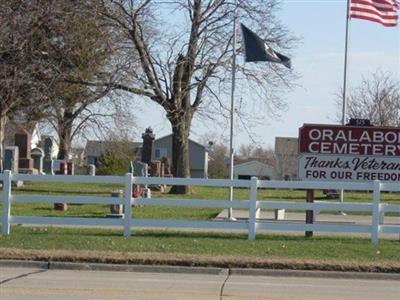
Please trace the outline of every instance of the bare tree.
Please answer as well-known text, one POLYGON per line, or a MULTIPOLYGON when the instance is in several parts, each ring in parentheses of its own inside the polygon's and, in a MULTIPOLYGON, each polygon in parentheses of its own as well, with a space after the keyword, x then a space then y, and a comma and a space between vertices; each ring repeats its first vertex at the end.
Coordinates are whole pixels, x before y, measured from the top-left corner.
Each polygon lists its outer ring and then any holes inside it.
POLYGON ((252 155, 255 149, 255 145, 253 144, 241 144, 239 148, 238 154, 240 157, 244 157, 249 158, 247 157, 252 157, 252 155))
MULTIPOLYGON (((162 107, 171 125, 173 134, 172 173, 178 177, 189 177, 189 163, 188 138, 195 113, 209 116, 216 113, 226 114, 226 108, 223 100, 229 91, 232 55, 232 30, 235 8, 232 1, 218 0, 180 0, 160 2, 148 0, 105 0, 95 9, 112 28, 114 33, 122 37, 117 47, 125 50, 128 66, 121 69, 123 75, 105 84, 109 86, 129 92, 144 101, 153 101, 162 107)), ((243 64, 238 66, 238 93, 242 91, 248 101, 252 98, 263 100, 258 105, 258 111, 262 110, 271 114, 282 107, 283 102, 279 93, 282 87, 290 86, 293 73, 280 66, 267 64, 243 64), (249 87, 253 93, 249 96, 249 87)), ((277 49, 291 49, 295 40, 285 27, 281 25, 274 14, 280 5, 278 0, 256 0, 252 1, 238 1, 237 16, 254 30, 260 32, 267 42, 277 49)), ((189 188, 183 186, 172 189, 178 193, 186 193, 189 188)), ((100 82, 82 82, 97 86, 100 82)))
POLYGON ((38 3, 36 10, 43 20, 38 26, 39 35, 42 39, 40 51, 45 54, 43 59, 49 67, 49 75, 56 79, 50 90, 49 109, 43 113, 43 117, 48 120, 57 132, 60 146, 58 155, 58 159, 67 159, 71 148, 73 138, 84 128, 87 122, 93 121, 104 114, 94 113, 89 109, 90 105, 98 101, 109 93, 110 89, 106 87, 91 87, 70 83, 76 79, 92 80, 102 78, 105 71, 105 65, 111 53, 110 47, 107 46, 110 39, 110 34, 105 26, 103 26, 88 4, 96 2, 94 0, 82 1, 76 1, 50 0, 45 5, 38 3))
POLYGON ((274 166, 276 165, 276 161, 274 153, 274 150, 271 148, 266 148, 258 147, 253 151, 252 156, 255 158, 259 161, 269 165, 274 166))
POLYGON ((7 121, 24 112, 28 112, 31 119, 44 107, 48 99, 48 84, 45 84, 42 79, 46 75, 47 67, 41 59, 44 55, 37 49, 41 41, 37 38, 37 24, 41 21, 39 16, 32 10, 35 1, 11 0, 5 0, 0 2, 0 165, 2 162, 2 147, 4 139, 4 134, 5 126, 7 121))
POLYGON ((109 67, 106 73, 105 68, 111 53, 109 28, 100 22, 96 13, 91 10, 94 0, 76 1, 51 0, 47 1, 33 0, 5 0, 0 3, 0 76, 0 97, 1 101, 0 110, 0 144, 3 139, 4 124, 7 118, 12 118, 18 114, 23 114, 24 119, 47 119, 55 129, 59 137, 60 144, 59 159, 67 159, 72 140, 89 122, 96 123, 98 117, 108 113, 103 111, 94 113, 89 106, 110 92, 110 87, 90 87, 72 83, 77 80, 103 80, 112 74, 109 67))
MULTIPOLYGON (((372 124, 379 126, 400 126, 400 80, 393 77, 393 75, 377 70, 368 78, 364 77, 360 85, 356 88, 350 91, 347 101, 347 110, 349 118, 356 118, 369 119, 372 124)), ((342 99, 340 96, 338 103, 338 105, 342 105, 342 99)))
POLYGON ((263 148, 263 147, 252 144, 242 144, 239 148, 238 155, 239 155, 238 159, 245 161, 252 159, 256 160, 269 165, 274 166, 275 166, 276 162, 275 161, 274 150, 270 148, 263 148))
POLYGON ((211 178, 225 178, 227 175, 228 149, 226 145, 219 143, 213 143, 209 148, 209 152, 208 154, 209 158, 208 165, 208 176, 211 178))

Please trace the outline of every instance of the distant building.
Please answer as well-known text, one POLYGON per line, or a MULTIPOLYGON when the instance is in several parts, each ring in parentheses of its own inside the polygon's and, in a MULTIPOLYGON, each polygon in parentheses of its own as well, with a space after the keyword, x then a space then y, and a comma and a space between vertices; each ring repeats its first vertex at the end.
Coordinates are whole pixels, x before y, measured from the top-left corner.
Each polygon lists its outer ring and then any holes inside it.
MULTIPOLYGON (((208 152, 206 147, 190 139, 189 140, 189 163, 190 173, 192 178, 207 178, 208 170, 208 152)), ((168 158, 168 162, 172 162, 172 134, 165 136, 154 140, 152 158, 152 160, 160 160, 164 157, 168 158)))
POLYGON ((277 163, 276 170, 277 170, 278 178, 282 180, 296 180, 298 177, 298 159, 299 155, 298 150, 298 138, 288 137, 276 137, 275 142, 275 155, 277 163))
POLYGON ((117 151, 117 149, 123 149, 127 153, 132 153, 137 157, 138 153, 140 153, 139 149, 141 148, 141 143, 130 142, 104 141, 93 140, 89 140, 86 144, 84 151, 84 160, 87 166, 91 164, 98 166, 100 158, 108 153, 112 153, 113 151, 117 151))
POLYGON ((272 180, 277 178, 277 174, 274 166, 268 165, 259 161, 252 160, 244 163, 239 164, 235 165, 233 169, 234 179, 251 179, 251 177, 256 177, 261 180, 272 180))
MULTIPOLYGON (((101 156, 107 153, 107 152, 116 148, 120 149, 123 148, 134 153, 136 159, 139 160, 141 159, 142 142, 124 142, 102 141, 87 141, 87 143, 84 152, 85 161, 86 165, 92 164, 97 165, 101 156)), ((190 139, 189 140, 189 163, 190 173, 192 178, 206 178, 208 171, 208 152, 206 147, 190 139)), ((151 160, 160 160, 164 157, 168 159, 170 164, 172 161, 172 134, 154 140, 151 160)))

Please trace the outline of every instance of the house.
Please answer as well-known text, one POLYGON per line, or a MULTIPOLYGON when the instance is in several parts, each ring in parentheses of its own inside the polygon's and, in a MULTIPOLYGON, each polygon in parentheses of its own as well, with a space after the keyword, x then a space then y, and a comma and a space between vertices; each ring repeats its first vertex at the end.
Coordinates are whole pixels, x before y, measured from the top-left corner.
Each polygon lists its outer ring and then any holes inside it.
POLYGON ((85 147, 84 152, 84 160, 86 165, 90 165, 92 164, 98 166, 100 157, 108 153, 112 153, 124 155, 131 155, 137 157, 137 154, 140 153, 141 143, 130 142, 124 141, 118 142, 120 141, 108 141, 88 140, 85 147))
MULTIPOLYGON (((127 142, 105 141, 100 141, 88 140, 84 152, 84 159, 86 165, 93 164, 97 166, 99 161, 100 157, 110 151, 122 153, 133 153, 136 159, 140 160, 141 156, 142 144, 141 142, 127 142)), ((189 161, 190 173, 192 178, 206 178, 208 171, 208 152, 206 147, 190 139, 189 140, 189 161)), ((153 144, 151 160, 161 160, 161 158, 166 157, 170 163, 172 160, 172 134, 168 135, 154 140, 153 144)))
MULTIPOLYGON (((206 147, 190 139, 189 140, 189 163, 190 173, 192 178, 207 178, 208 170, 208 152, 206 147)), ((164 157, 168 158, 168 162, 172 162, 172 134, 165 136, 154 140, 152 155, 152 160, 160 160, 164 157)))
POLYGON ((277 178, 277 174, 274 166, 269 165, 256 160, 251 160, 240 164, 234 165, 233 171, 233 175, 234 179, 251 179, 251 177, 256 177, 261 180, 271 180, 277 178))
POLYGON ((299 156, 298 149, 298 138, 288 137, 276 137, 275 142, 275 155, 277 163, 277 168, 278 178, 282 180, 296 180, 298 177, 298 160, 299 156))

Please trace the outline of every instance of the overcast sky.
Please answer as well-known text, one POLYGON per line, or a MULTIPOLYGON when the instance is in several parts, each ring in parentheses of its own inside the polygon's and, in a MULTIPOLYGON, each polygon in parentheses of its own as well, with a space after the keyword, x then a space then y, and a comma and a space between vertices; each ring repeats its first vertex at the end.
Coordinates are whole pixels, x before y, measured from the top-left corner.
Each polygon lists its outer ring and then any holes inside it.
MULTIPOLYGON (((346 0, 284 0, 282 10, 279 15, 283 23, 289 27, 295 35, 302 37, 302 42, 293 53, 292 62, 293 68, 301 77, 297 83, 301 86, 287 94, 288 110, 282 113, 280 120, 266 120, 265 124, 251 129, 255 133, 251 138, 243 129, 240 124, 235 124, 234 144, 236 149, 241 144, 255 143, 260 146, 267 147, 274 147, 275 136, 297 137, 298 129, 303 123, 335 123, 337 112, 334 93, 341 87, 343 82, 346 0)), ((349 57, 349 73, 348 84, 350 89, 359 83, 363 75, 367 76, 378 69, 385 72, 391 72, 395 78, 400 78, 400 26, 393 28, 387 28, 372 22, 354 19, 351 23, 349 57)), ((154 128, 157 137, 172 133, 170 127, 162 110, 153 104, 148 104, 140 114, 137 121, 140 131, 149 126, 154 128)), ((195 119, 192 128, 191 138, 199 141, 203 135, 209 133, 211 127, 217 135, 224 139, 229 139, 229 128, 206 125, 195 119)))

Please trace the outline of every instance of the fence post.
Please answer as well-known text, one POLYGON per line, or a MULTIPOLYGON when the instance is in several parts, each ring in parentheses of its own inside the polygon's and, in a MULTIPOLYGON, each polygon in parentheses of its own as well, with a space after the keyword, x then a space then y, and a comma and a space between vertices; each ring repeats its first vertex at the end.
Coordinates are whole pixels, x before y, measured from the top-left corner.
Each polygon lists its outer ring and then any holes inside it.
POLYGON ((377 244, 379 243, 379 235, 380 227, 379 222, 380 224, 381 210, 380 198, 381 196, 381 185, 380 181, 376 180, 375 180, 373 184, 373 194, 372 213, 371 234, 371 239, 372 243, 376 245, 377 244))
MULTIPOLYGON (((314 224, 315 216, 314 210, 306 210, 306 224, 314 224)), ((310 189, 306 191, 306 202, 309 203, 314 203, 314 190, 310 189)), ((305 236, 308 237, 312 237, 313 235, 313 231, 305 231, 305 236)))
POLYGON ((125 237, 129 237, 131 233, 131 228, 132 208, 132 186, 133 182, 132 175, 131 173, 127 173, 125 176, 125 182, 124 203, 124 235, 125 237))
POLYGON ((258 181, 257 177, 252 177, 251 179, 250 192, 250 205, 249 210, 248 231, 248 239, 250 240, 254 240, 256 236, 256 225, 257 205, 257 195, 258 181))
POLYGON ((2 225, 2 234, 5 235, 9 235, 10 233, 10 227, 11 205, 11 198, 12 174, 10 170, 5 170, 3 176, 3 204, 2 225))

